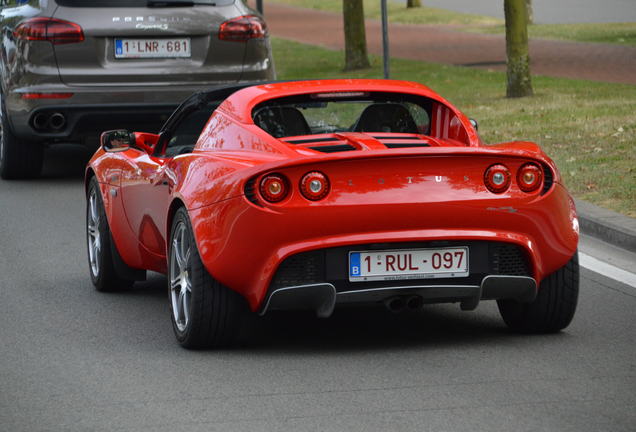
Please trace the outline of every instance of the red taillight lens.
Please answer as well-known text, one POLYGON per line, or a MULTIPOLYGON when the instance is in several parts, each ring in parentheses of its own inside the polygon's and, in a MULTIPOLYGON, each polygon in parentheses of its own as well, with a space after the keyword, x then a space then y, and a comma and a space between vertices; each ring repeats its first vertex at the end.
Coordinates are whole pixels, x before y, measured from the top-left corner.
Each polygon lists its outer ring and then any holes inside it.
POLYGON ((75 93, 70 93, 64 92, 66 93, 22 93, 21 96, 22 99, 66 99, 72 97, 75 93))
POLYGON ((219 39, 227 41, 232 41, 245 42, 251 39, 262 39, 268 36, 267 24, 259 17, 252 15, 247 15, 223 22, 219 29, 219 39))
POLYGON ((325 197, 329 193, 330 186, 328 178, 320 172, 315 171, 307 173, 303 176, 300 182, 300 189, 303 196, 309 200, 316 201, 325 197))
POLYGON ((289 192, 288 182, 282 175, 276 174, 271 174, 261 178, 259 189, 261 195, 266 201, 274 203, 282 201, 287 196, 289 192))
POLYGON ((38 17, 29 19, 19 24, 14 31, 14 36, 19 39, 43 41, 48 41, 54 44, 62 44, 82 42, 84 38, 83 30, 78 24, 58 19, 42 17, 38 17))
POLYGON ((511 181, 511 177, 510 172, 507 167, 501 164, 496 164, 489 167, 486 171, 484 175, 484 181, 486 186, 491 192, 496 193, 502 193, 506 191, 510 185, 511 181))
POLYGON ((517 182, 520 189, 525 192, 532 192, 537 190, 541 186, 543 179, 543 173, 541 169, 537 164, 531 163, 527 163, 522 166, 519 170, 517 174, 517 182))

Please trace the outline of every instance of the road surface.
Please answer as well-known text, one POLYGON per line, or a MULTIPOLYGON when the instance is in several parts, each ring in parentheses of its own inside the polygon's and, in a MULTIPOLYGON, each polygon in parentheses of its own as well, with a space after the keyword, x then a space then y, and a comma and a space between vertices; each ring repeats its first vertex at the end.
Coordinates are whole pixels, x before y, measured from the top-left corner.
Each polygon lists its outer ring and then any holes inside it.
MULTIPOLYGON (((418 315, 393 315, 382 310, 340 311, 327 321, 300 314, 285 314, 264 319, 255 337, 241 348, 221 351, 186 351, 174 343, 164 278, 156 274, 130 292, 112 294, 96 293, 89 280, 85 251, 82 167, 86 155, 69 148, 48 153, 47 178, 35 181, 0 182, 0 390, 0 431, 65 431, 399 431, 403 430, 468 431, 552 430, 557 431, 634 431, 636 426, 636 288, 583 268, 579 309, 570 328, 556 335, 520 336, 507 332, 492 301, 482 303, 475 312, 461 312, 456 305, 430 306, 418 315)), ((600 249, 588 239, 583 252, 608 258, 614 253, 610 245, 600 249)), ((634 264, 633 256, 619 258, 613 263, 634 264)))

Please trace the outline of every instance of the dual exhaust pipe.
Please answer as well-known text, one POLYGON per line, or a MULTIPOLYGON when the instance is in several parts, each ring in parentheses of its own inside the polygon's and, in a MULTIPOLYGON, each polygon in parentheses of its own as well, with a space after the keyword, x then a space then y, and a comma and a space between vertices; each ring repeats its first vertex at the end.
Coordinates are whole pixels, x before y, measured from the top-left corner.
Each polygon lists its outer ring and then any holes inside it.
POLYGON ((410 296, 397 296, 386 299, 384 302, 385 307, 390 311, 394 313, 400 313, 406 310, 415 311, 422 309, 424 304, 424 301, 422 297, 417 295, 412 295, 410 296))
POLYGON ((66 123, 66 117, 63 113, 59 112, 48 113, 44 112, 41 112, 34 115, 32 119, 32 124, 35 129, 39 131, 60 131, 65 127, 66 123))

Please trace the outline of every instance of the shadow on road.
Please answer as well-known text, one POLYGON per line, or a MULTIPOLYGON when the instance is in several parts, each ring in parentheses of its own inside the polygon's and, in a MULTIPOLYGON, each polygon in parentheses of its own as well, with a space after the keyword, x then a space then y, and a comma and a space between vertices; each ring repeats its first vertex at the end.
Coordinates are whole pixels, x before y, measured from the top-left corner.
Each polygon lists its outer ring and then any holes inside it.
POLYGON ((510 334, 500 321, 475 313, 460 313, 458 306, 440 305, 430 305, 418 312, 409 312, 394 314, 381 307, 357 308, 338 308, 332 317, 326 320, 316 318, 310 313, 278 313, 263 317, 241 350, 268 352, 294 353, 299 354, 322 352, 359 352, 403 349, 407 350, 431 346, 451 345, 455 346, 481 344, 486 340, 491 341, 498 338, 509 338, 510 334))
MULTIPOLYGON (((445 346, 462 347, 482 345, 498 341, 515 343, 516 335, 508 330, 498 315, 492 313, 492 308, 485 305, 473 312, 461 312, 458 305, 427 305, 422 311, 394 314, 381 307, 355 308, 338 308, 330 319, 318 319, 310 312, 273 312, 263 317, 253 316, 238 347, 223 351, 227 354, 254 355, 309 355, 319 353, 358 353, 388 350, 407 350, 445 346)), ((119 296, 122 301, 144 304, 144 315, 138 323, 140 327, 156 312, 155 320, 170 319, 163 315, 168 301, 165 277, 152 273, 148 281, 136 284, 132 290, 112 295, 119 296)), ((217 355, 219 350, 209 350, 208 354, 217 355)), ((558 335, 540 337, 558 338, 558 335)), ((128 323, 134 327, 134 319, 128 323)))
POLYGON ((80 145, 66 144, 59 144, 48 148, 45 150, 43 167, 41 180, 46 181, 57 179, 83 179, 84 175, 84 171, 87 163, 94 153, 94 149, 88 149, 80 145))

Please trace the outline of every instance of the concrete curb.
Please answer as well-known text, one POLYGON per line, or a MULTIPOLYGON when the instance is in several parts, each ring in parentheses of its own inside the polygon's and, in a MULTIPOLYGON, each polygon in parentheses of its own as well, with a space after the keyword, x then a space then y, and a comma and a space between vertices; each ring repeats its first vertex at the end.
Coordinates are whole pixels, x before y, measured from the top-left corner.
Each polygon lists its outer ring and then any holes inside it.
POLYGON ((575 200, 581 232, 632 252, 636 252, 636 219, 628 217, 581 200, 575 200))

